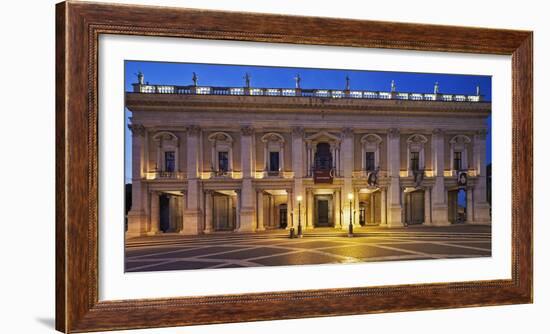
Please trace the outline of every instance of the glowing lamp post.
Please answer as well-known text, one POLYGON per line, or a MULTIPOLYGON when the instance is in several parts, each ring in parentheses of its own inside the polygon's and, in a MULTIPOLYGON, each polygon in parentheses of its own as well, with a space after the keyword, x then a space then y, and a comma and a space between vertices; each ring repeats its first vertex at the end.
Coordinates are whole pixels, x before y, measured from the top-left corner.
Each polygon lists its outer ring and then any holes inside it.
POLYGON ((301 206, 302 196, 298 195, 297 197, 298 205, 298 229, 297 234, 298 238, 302 238, 303 234, 302 233, 301 216, 301 206))
POLYGON ((353 220, 352 207, 353 195, 352 193, 348 193, 348 196, 350 208, 350 216, 348 232, 348 237, 353 237, 353 225, 352 218, 353 220))

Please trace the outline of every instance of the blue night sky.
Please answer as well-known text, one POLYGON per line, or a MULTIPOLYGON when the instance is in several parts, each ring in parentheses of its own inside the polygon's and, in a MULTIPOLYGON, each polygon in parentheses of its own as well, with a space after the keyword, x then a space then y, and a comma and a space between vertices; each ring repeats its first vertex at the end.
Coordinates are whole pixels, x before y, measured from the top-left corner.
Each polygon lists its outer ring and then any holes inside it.
MULTIPOLYGON (((347 75, 350 79, 351 90, 390 91, 391 81, 395 80, 397 92, 433 93, 434 83, 438 81, 440 93, 449 94, 467 94, 474 95, 478 84, 485 100, 491 100, 491 76, 422 73, 368 71, 329 69, 295 68, 283 67, 228 65, 185 63, 177 63, 138 61, 125 61, 125 91, 132 91, 131 84, 137 82, 135 74, 141 71, 144 75, 144 80, 150 84, 191 85, 192 72, 197 72, 199 86, 244 87, 244 74, 248 72, 251 77, 251 87, 272 88, 295 88, 294 78, 298 73, 301 78, 301 87, 305 89, 311 88, 320 89, 344 89, 347 75)), ((131 182, 131 132, 126 128, 125 155, 125 182, 131 182)), ((489 116, 489 132, 487 138, 487 163, 491 163, 491 132, 490 125, 491 121, 489 116)), ((125 112, 126 124, 131 113, 127 109, 125 112)))

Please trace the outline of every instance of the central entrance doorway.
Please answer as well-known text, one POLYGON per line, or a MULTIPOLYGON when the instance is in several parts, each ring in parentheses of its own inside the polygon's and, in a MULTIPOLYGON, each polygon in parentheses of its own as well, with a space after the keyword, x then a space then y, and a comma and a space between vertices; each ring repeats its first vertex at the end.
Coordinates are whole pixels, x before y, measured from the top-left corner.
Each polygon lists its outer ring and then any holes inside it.
POLYGON ((330 227, 334 226, 333 219, 332 200, 332 195, 315 195, 315 204, 314 211, 315 209, 314 227, 330 227))

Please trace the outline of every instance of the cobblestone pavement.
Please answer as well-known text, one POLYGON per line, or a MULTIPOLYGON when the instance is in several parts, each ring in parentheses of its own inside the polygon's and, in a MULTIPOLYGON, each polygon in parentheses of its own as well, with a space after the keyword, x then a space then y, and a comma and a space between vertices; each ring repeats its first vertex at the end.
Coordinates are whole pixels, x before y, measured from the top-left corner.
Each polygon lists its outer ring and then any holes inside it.
POLYGON ((198 269, 230 268, 266 266, 324 264, 329 263, 349 263, 379 261, 482 257, 491 257, 491 226, 459 225, 446 227, 411 227, 395 229, 372 227, 355 229, 354 237, 348 238, 346 232, 339 229, 328 228, 306 231, 303 238, 290 239, 286 230, 269 231, 250 234, 244 233, 222 233, 194 236, 183 236, 176 234, 165 234, 154 236, 127 239, 125 269, 128 272, 198 269))

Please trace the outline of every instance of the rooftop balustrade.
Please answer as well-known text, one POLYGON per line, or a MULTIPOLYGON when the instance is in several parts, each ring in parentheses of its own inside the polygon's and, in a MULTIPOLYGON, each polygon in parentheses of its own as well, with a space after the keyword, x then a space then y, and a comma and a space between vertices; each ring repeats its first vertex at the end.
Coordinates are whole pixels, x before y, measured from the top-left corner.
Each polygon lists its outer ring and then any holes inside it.
POLYGON ((367 99, 390 100, 434 101, 455 102, 483 102, 483 95, 450 94, 436 93, 416 93, 357 90, 310 89, 298 88, 265 88, 231 87, 197 86, 190 85, 186 86, 169 85, 145 84, 134 83, 133 86, 133 93, 153 94, 205 95, 247 96, 289 97, 308 97, 338 99, 367 99))

